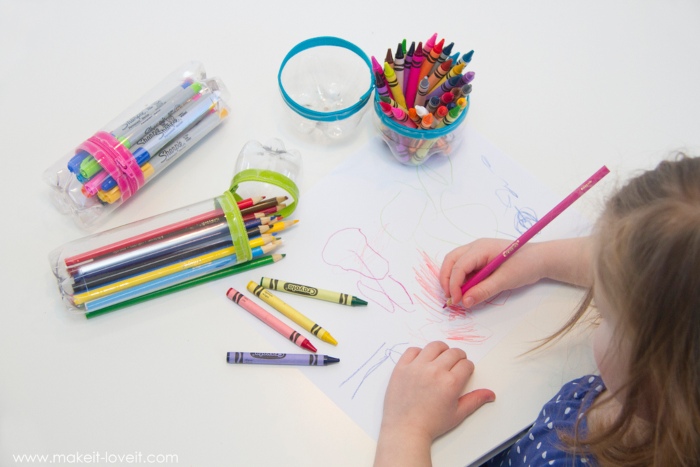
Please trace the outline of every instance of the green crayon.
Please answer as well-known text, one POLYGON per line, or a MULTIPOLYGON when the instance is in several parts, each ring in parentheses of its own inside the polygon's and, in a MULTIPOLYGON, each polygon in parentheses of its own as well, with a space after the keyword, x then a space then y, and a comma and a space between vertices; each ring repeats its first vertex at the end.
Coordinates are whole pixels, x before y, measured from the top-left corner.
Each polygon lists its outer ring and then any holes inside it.
POLYGON ((368 305, 366 301, 351 295, 317 288, 270 278, 262 277, 260 281, 260 285, 265 288, 278 291, 290 293, 349 306, 368 305))

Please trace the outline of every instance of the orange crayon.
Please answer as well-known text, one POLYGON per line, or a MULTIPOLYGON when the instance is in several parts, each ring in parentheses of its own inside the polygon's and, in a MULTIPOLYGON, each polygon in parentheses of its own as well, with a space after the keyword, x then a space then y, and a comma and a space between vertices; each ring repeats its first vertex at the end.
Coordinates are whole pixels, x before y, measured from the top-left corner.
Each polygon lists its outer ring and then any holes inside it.
MULTIPOLYGON (((433 68, 441 54, 444 42, 444 39, 441 39, 437 44, 433 45, 431 44, 429 39, 423 48, 425 59, 421 66, 419 78, 420 79, 431 74, 433 68)), ((436 34, 430 38, 432 39, 436 38, 436 34)))
POLYGON ((434 119, 433 114, 429 113, 422 117, 420 128, 426 130, 428 130, 432 128, 433 121, 434 119))
POLYGON ((418 116, 417 111, 415 108, 410 108, 408 112, 409 117, 417 126, 420 125, 421 118, 418 116))

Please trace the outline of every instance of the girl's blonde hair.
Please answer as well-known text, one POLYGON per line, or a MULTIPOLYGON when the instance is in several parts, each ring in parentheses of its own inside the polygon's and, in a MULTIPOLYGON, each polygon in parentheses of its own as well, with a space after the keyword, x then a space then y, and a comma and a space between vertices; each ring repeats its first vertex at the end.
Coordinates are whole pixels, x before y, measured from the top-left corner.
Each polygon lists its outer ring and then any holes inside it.
POLYGON ((619 343, 624 339, 630 347, 628 380, 621 390, 622 408, 616 420, 600 432, 591 431, 582 439, 574 439, 575 450, 588 452, 602 465, 700 466, 700 159, 679 155, 675 160, 662 162, 656 168, 633 179, 608 201, 596 228, 595 286, 606 296, 620 324, 615 340, 619 343), (641 416, 645 421, 640 432, 638 421, 641 416))

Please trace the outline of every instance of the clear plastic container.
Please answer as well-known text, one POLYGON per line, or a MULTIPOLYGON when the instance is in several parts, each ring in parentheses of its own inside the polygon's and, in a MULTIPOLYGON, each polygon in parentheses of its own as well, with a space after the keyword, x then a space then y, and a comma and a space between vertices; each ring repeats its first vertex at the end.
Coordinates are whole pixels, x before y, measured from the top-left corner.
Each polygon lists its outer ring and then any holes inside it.
POLYGON ((395 158, 404 165, 421 165, 434 155, 448 156, 457 150, 464 137, 461 126, 465 119, 469 109, 469 96, 467 96, 465 107, 453 122, 440 128, 428 129, 410 128, 389 117, 382 111, 378 99, 374 100, 375 119, 375 125, 395 158))
MULTIPOLYGON (((462 141, 464 133, 461 128, 469 109, 469 92, 460 94, 449 93, 455 96, 464 97, 465 105, 456 116, 449 115, 444 125, 442 120, 430 129, 423 129, 409 122, 405 125, 385 114, 379 104, 380 96, 391 96, 396 77, 377 71, 383 65, 374 58, 370 61, 365 53, 348 41, 334 37, 316 37, 297 44, 287 55, 281 65, 278 75, 278 83, 284 101, 289 110, 289 121, 294 130, 316 143, 330 142, 344 138, 353 133, 360 121, 372 91, 375 90, 374 107, 374 123, 393 156, 400 162, 407 165, 420 165, 435 155, 447 156, 454 153, 462 141)), ((431 91, 436 99, 444 92, 468 84, 473 78, 473 72, 469 72, 469 78, 462 79, 462 71, 466 63, 470 62, 473 51, 462 56, 458 53, 450 57, 450 65, 453 61, 462 61, 459 70, 454 65, 452 79, 431 91)), ((407 110, 403 101, 398 104, 392 99, 390 105, 394 107, 398 105, 407 110)), ((445 107, 452 105, 448 102, 445 107)))
POLYGON ((44 179, 52 188, 52 198, 58 210, 71 215, 80 227, 88 229, 99 225, 107 215, 134 195, 144 185, 152 180, 222 122, 229 114, 228 93, 223 83, 218 78, 207 78, 203 65, 198 62, 190 62, 178 68, 150 91, 45 171, 44 179))
POLYGON ((330 142, 343 139, 352 133, 359 123, 372 92, 374 80, 369 59, 364 52, 352 43, 336 37, 325 36, 313 38, 302 42, 291 49, 281 64, 278 75, 278 85, 284 101, 289 109, 287 121, 295 132, 317 142, 330 142))
POLYGON ((66 307, 92 317, 210 280, 273 262, 269 254, 280 246, 275 234, 292 223, 279 219, 290 217, 300 199, 296 183, 301 173, 301 156, 295 151, 286 150, 280 140, 264 144, 253 141, 246 144, 239 155, 236 166, 243 169, 235 173, 230 188, 220 196, 76 240, 59 247, 49 255, 49 261, 66 307), (261 225, 268 226, 269 230, 260 230, 261 225), (248 193, 246 198, 241 197, 242 192, 248 193), (273 188, 282 191, 273 193, 273 188))

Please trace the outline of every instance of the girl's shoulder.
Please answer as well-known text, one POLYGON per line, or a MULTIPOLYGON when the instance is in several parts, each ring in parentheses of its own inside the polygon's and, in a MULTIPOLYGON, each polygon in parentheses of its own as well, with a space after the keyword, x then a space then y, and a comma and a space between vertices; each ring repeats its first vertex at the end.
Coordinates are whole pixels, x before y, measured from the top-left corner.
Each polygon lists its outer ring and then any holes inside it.
MULTIPOLYGON (((560 390, 555 397, 546 404, 556 403, 562 399, 566 399, 570 398, 576 400, 583 400, 587 398, 585 396, 590 394, 594 399, 604 388, 604 384, 601 377, 598 375, 587 375, 573 380, 565 384, 560 390)), ((590 405, 590 402, 586 405, 590 405)))
POLYGON ((576 456, 566 451, 559 437, 560 432, 574 435, 576 428, 580 434, 585 435, 587 428, 584 413, 590 406, 595 397, 603 391, 604 385, 600 376, 592 375, 587 375, 565 384, 555 396, 544 405, 533 425, 528 432, 507 450, 489 461, 485 466, 537 466, 576 465, 589 466, 595 463, 584 457, 576 456))

